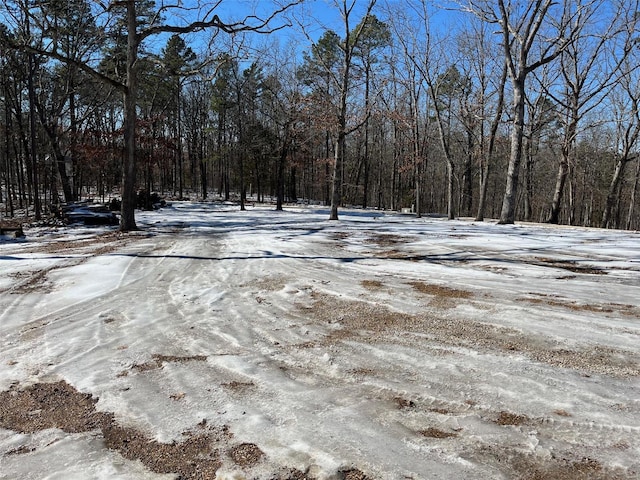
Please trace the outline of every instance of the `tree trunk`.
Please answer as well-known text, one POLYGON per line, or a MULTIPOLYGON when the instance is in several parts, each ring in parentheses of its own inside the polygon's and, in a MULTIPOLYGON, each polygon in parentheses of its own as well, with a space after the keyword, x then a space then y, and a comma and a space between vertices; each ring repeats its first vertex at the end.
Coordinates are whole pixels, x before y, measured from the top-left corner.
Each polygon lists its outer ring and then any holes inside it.
POLYGON ((467 216, 471 215, 472 210, 473 194, 472 169, 473 161, 473 155, 474 141, 473 139, 474 131, 467 131, 467 154, 465 158, 463 175, 462 178, 462 187, 461 210, 463 214, 467 216))
MULTIPOLYGON (((554 192, 550 214, 547 223, 558 224, 564 191, 569 170, 570 160, 572 149, 573 140, 575 137, 577 129, 577 121, 570 121, 563 143, 554 192)), ((577 118, 577 113, 574 107, 573 118, 577 118)))
POLYGON ((625 167, 627 162, 626 158, 622 157, 617 160, 616 165, 607 196, 605 207, 603 213, 601 224, 601 228, 613 228, 612 216, 615 212, 615 207, 619 199, 620 189, 625 167))
POLYGON ((363 176, 363 198, 362 205, 363 209, 366 209, 368 205, 369 187, 370 176, 369 131, 370 90, 370 66, 368 61, 365 68, 365 113, 366 117, 364 125, 364 146, 363 165, 364 169, 363 176))
POLYGON ((48 125, 43 117, 43 111, 40 115, 41 124, 50 141, 53 151, 55 159, 57 170, 61 180, 65 201, 68 203, 74 201, 74 195, 71 183, 66 170, 66 158, 60 145, 59 139, 56 135, 54 126, 48 125))
POLYGON ((330 220, 338 220, 338 207, 340 206, 342 198, 342 166, 344 154, 346 136, 345 127, 346 121, 343 116, 340 120, 340 125, 335 146, 334 160, 332 184, 330 220))
POLYGON ((207 168, 207 164, 204 158, 204 154, 200 148, 199 155, 199 163, 200 183, 202 194, 203 200, 206 200, 208 195, 207 168))
POLYGON ((515 215, 518 185, 518 178, 522 157, 524 133, 525 101, 525 82, 524 77, 513 78, 513 102, 514 116, 511 137, 511 142, 509 163, 508 167, 505 193, 503 199, 502 207, 499 224, 513 224, 515 220, 515 215))
POLYGON ((636 195, 638 190, 638 186, 640 182, 640 160, 636 163, 636 168, 633 185, 630 196, 628 213, 627 216, 625 227, 628 231, 632 228, 633 220, 633 215, 635 208, 636 195))
POLYGON ((287 148, 286 143, 283 143, 278 160, 277 171, 277 198, 276 211, 283 211, 284 195, 285 188, 284 181, 285 164, 287 153, 287 148))
POLYGON ((563 148, 562 158, 560 160, 558 172, 556 177, 556 181, 552 203, 550 214, 547 220, 547 223, 558 224, 562 198, 568 172, 568 160, 565 156, 565 149, 563 148))
POLYGON ((532 203, 533 189, 533 149, 534 151, 533 142, 533 132, 530 131, 528 136, 525 136, 523 148, 525 153, 524 186, 524 221, 531 221, 533 213, 532 203))
POLYGON ((33 196, 35 219, 40 221, 41 217, 41 210, 39 192, 39 184, 37 158, 36 116, 34 78, 36 70, 34 55, 29 53, 29 67, 28 84, 29 106, 30 136, 30 143, 31 181, 33 185, 33 196))
POLYGON ((498 101, 495 113, 490 129, 488 148, 485 157, 484 149, 482 149, 483 160, 479 198, 479 203, 476 217, 475 218, 476 221, 483 221, 485 214, 489 175, 491 170, 491 164, 493 160, 493 155, 495 148, 495 142, 503 111, 504 105, 504 89, 506 82, 508 71, 507 65, 505 61, 501 76, 498 93, 498 101))
POLYGON ((124 95, 124 136, 125 148, 123 166, 122 189, 122 201, 120 225, 120 230, 124 232, 136 230, 135 213, 136 199, 135 190, 136 178, 136 125, 137 69, 138 39, 135 0, 127 0, 127 25, 128 33, 127 56, 127 83, 124 95))

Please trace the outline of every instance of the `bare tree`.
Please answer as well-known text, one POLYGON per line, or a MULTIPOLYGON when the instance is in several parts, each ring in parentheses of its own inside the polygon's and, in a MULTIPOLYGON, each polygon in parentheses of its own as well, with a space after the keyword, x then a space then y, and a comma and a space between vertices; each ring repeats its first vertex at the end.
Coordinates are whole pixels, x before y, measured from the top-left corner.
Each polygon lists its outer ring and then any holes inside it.
POLYGON ((461 53, 470 64, 469 70, 476 80, 477 86, 475 96, 475 114, 478 118, 478 127, 475 134, 478 154, 479 176, 479 186, 478 203, 475 220, 484 221, 489 178, 494 160, 495 147, 499 128, 503 120, 505 87, 507 76, 507 63, 496 54, 499 47, 491 38, 490 25, 475 16, 466 26, 466 30, 462 34, 459 43, 461 53))
MULTIPOLYGON (((409 114, 403 117, 408 117, 404 122, 410 131, 410 154, 414 180, 413 209, 417 217, 421 217, 423 212, 423 175, 427 165, 426 140, 430 117, 426 115, 426 120, 422 119, 424 109, 422 105, 426 88, 424 80, 424 73, 429 63, 430 50, 428 46, 429 35, 421 35, 424 19, 422 15, 412 15, 417 12, 422 12, 423 3, 408 11, 401 9, 390 10, 388 14, 391 20, 390 24, 396 38, 399 49, 398 55, 402 60, 397 62, 400 66, 392 65, 394 84, 403 84, 403 97, 408 97, 408 106, 409 114), (416 16, 419 24, 415 24, 416 16)), ((397 152, 400 148, 400 140, 398 133, 399 119, 397 113, 394 121, 395 147, 397 152)), ((400 96, 396 90, 394 96, 397 103, 400 96)))
MULTIPOLYGON (((551 208, 547 221, 551 223, 559 223, 565 184, 574 160, 576 138, 581 131, 580 124, 585 115, 598 106, 603 97, 616 81, 621 69, 635 42, 638 2, 597 0, 578 5, 570 27, 573 31, 560 58, 559 67, 562 80, 562 96, 555 94, 550 88, 545 91, 562 109, 563 113, 560 118, 563 126, 561 152, 551 208), (603 31, 602 27, 604 21, 606 26, 603 31)), ((570 209, 569 223, 573 223, 573 209, 570 209)))
POLYGON ((611 109, 613 113, 615 126, 614 170, 611 179, 601 220, 601 228, 615 228, 619 227, 620 202, 624 176, 628 164, 639 159, 637 151, 640 138, 640 78, 637 66, 637 59, 635 55, 627 58, 625 62, 625 73, 610 96, 611 109))
MULTIPOLYGON (((355 0, 343 0, 340 4, 336 1, 344 25, 345 35, 341 46, 343 51, 343 62, 340 76, 335 78, 335 82, 338 84, 339 100, 337 112, 337 125, 332 182, 331 207, 330 220, 338 220, 338 208, 342 201, 342 165, 344 160, 346 139, 347 135, 361 126, 349 127, 347 123, 348 105, 348 98, 350 87, 352 69, 355 50, 367 26, 367 21, 360 22, 355 30, 351 31, 350 22, 356 2, 355 0)), ((371 12, 377 0, 368 0, 365 13, 363 19, 371 18, 371 12)))
POLYGON ((556 59, 568 45, 567 26, 571 18, 570 0, 563 0, 559 3, 552 0, 504 0, 490 1, 470 0, 466 6, 467 10, 472 12, 487 22, 497 25, 502 39, 502 45, 513 92, 512 109, 511 145, 505 192, 499 222, 503 224, 514 223, 515 217, 518 178, 523 151, 527 77, 538 68, 556 59))
MULTIPOLYGON (((357 0, 334 0, 334 7, 339 12, 344 30, 344 37, 340 39, 338 45, 341 55, 341 61, 340 68, 336 70, 319 54, 316 59, 327 74, 327 78, 333 85, 337 93, 337 100, 333 106, 335 118, 334 137, 334 158, 331 185, 331 203, 330 220, 338 220, 338 209, 342 202, 343 166, 347 136, 358 129, 364 122, 353 125, 348 124, 349 104, 349 96, 352 85, 352 71, 360 40, 366 32, 369 25, 368 20, 373 19, 372 12, 377 0, 367 0, 364 8, 364 12, 361 16, 362 20, 352 29, 354 10, 357 4, 357 0)), ((312 51, 318 51, 317 45, 300 22, 305 34, 308 40, 312 42, 312 51)), ((370 113, 365 112, 365 119, 370 113)))

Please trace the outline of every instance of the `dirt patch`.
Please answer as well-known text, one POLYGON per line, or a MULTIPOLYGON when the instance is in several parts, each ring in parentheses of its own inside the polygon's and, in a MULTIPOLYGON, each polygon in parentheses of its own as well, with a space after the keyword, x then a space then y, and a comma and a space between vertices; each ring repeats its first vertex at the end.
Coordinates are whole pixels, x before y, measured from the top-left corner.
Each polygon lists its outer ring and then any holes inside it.
POLYGON ((560 458, 540 464, 528 458, 522 458, 514 460, 513 464, 515 468, 520 474, 521 480, 547 480, 551 479, 558 480, 619 480, 629 478, 623 472, 606 469, 597 461, 589 458, 575 459, 560 458))
POLYGON ((416 262, 427 260, 428 257, 422 255, 418 255, 411 253, 406 252, 394 248, 381 252, 377 252, 372 254, 373 257, 377 258, 397 260, 402 260, 416 262))
POLYGON ((587 265, 582 265, 574 260, 562 260, 543 257, 535 257, 532 259, 523 259, 523 262, 533 265, 561 269, 570 271, 574 273, 590 274, 603 275, 608 273, 601 269, 587 265))
POLYGON ((50 272, 79 265, 96 256, 109 254, 127 244, 133 239, 141 237, 125 237, 116 231, 103 234, 83 240, 62 240, 43 243, 21 251, 19 253, 39 253, 73 255, 79 255, 75 258, 71 257, 60 264, 32 271, 20 271, 9 275, 17 281, 9 288, 1 290, 0 293, 25 294, 34 292, 49 293, 54 289, 47 279, 50 272))
POLYGON ((572 415, 568 412, 562 409, 557 409, 553 411, 553 413, 559 416, 566 417, 571 417, 572 415))
MULTIPOLYGON (((48 281, 48 273, 57 269, 65 268, 73 265, 68 265, 50 267, 32 271, 23 271, 10 274, 9 277, 16 280, 15 284, 9 288, 0 291, 15 294, 26 294, 35 292, 42 293, 50 293, 54 287, 48 281)), ((81 262, 78 262, 72 264, 75 265, 81 262)))
POLYGON ((566 308, 575 311, 583 311, 603 313, 611 313, 615 310, 609 305, 602 305, 580 304, 573 301, 550 298, 546 298, 519 298, 518 301, 522 301, 537 305, 544 304, 549 306, 566 308))
POLYGON ((109 232, 83 239, 76 239, 72 240, 60 239, 40 244, 35 244, 33 247, 23 250, 24 253, 75 254, 102 255, 110 253, 136 239, 141 237, 129 236, 119 232, 109 232))
POLYGON ((276 275, 272 276, 266 276, 262 278, 257 279, 247 283, 239 285, 244 288, 250 288, 262 291, 267 291, 272 292, 281 290, 285 288, 288 280, 285 276, 276 275))
POLYGON ((399 409, 404 409, 415 408, 416 405, 414 401, 400 397, 395 397, 393 400, 399 409))
POLYGON ((101 430, 107 447, 116 451, 129 460, 139 460, 150 470, 157 473, 176 473, 180 479, 215 479, 217 471, 221 465, 219 454, 214 448, 211 435, 207 434, 192 435, 188 434, 183 442, 167 444, 158 442, 149 438, 137 430, 119 426, 112 421, 103 423, 101 430))
POLYGON ((544 304, 553 307, 557 307, 566 308, 575 311, 582 311, 598 313, 612 313, 617 312, 629 316, 639 316, 640 310, 634 305, 610 303, 600 304, 581 304, 562 297, 535 293, 528 293, 534 298, 519 298, 516 300, 538 305, 544 304))
MULTIPOLYGON (((517 353, 550 365, 573 369, 590 374, 600 374, 623 378, 640 376, 640 358, 634 353, 598 345, 585 345, 568 348, 553 339, 534 334, 526 334, 516 329, 477 321, 426 314, 413 315, 391 310, 383 305, 357 301, 349 301, 329 295, 318 294, 312 307, 299 308, 308 316, 332 328, 323 339, 313 342, 312 346, 330 345, 347 340, 368 342, 388 341, 390 335, 401 341, 406 341, 415 333, 423 346, 430 339, 438 345, 470 348, 476 350, 495 350, 509 354, 517 353)), ((454 291, 451 295, 459 295, 454 291)))
POLYGON ((242 443, 242 444, 235 446, 230 449, 229 454, 234 463, 242 467, 250 467, 256 465, 262 458, 264 454, 255 444, 249 443, 242 443))
MULTIPOLYGON (((64 381, 53 383, 42 383, 33 385, 20 390, 16 385, 8 391, 0 392, 0 427, 20 433, 32 433, 54 427, 68 433, 75 433, 93 431, 100 432, 108 448, 116 451, 126 458, 134 461, 138 460, 150 470, 157 473, 177 474, 181 480, 214 480, 218 469, 222 465, 219 452, 232 436, 226 428, 214 430, 206 425, 206 420, 199 424, 197 432, 185 432, 183 441, 170 443, 157 442, 138 430, 117 424, 112 413, 95 411, 97 400, 89 394, 81 393, 64 381)), ((229 455, 236 464, 245 467, 254 465, 265 455, 255 444, 244 443, 229 449, 229 455)), ((3 454, 16 455, 29 453, 35 449, 22 445, 3 454)), ((307 477, 290 475, 275 478, 297 478, 302 479, 307 477)))
POLYGON ((424 283, 426 282, 412 282, 408 283, 417 291, 423 294, 453 299, 467 299, 473 296, 473 292, 448 287, 439 285, 424 283))
MULTIPOLYGON (((21 390, 14 388, 5 392, 0 392, 0 427, 22 433, 30 433, 51 428, 57 428, 68 433, 75 433, 91 431, 100 431, 108 448, 115 450, 129 460, 139 460, 151 470, 157 473, 177 473, 182 479, 214 479, 217 470, 221 464, 217 454, 213 449, 216 439, 213 431, 194 435, 188 432, 184 441, 179 443, 163 444, 149 438, 144 434, 132 428, 127 428, 117 425, 111 413, 95 411, 96 399, 89 394, 81 393, 64 381, 54 383, 42 383, 33 385, 21 390)), ((13 454, 27 453, 33 450, 24 445, 6 454, 13 454)))
POLYGON ((333 240, 337 241, 346 240, 346 239, 351 237, 351 234, 350 234, 346 232, 333 232, 335 233, 331 233, 330 238, 333 240))
POLYGON ((505 426, 509 425, 513 426, 517 426, 525 424, 529 422, 529 418, 523 415, 520 415, 505 411, 501 411, 495 421, 496 424, 505 426))
POLYGON ((590 458, 575 456, 570 453, 562 454, 552 454, 550 458, 543 458, 508 447, 493 447, 485 445, 479 447, 475 452, 469 455, 470 459, 495 468, 503 473, 505 478, 517 480, 629 480, 636 477, 633 472, 627 472, 620 468, 606 468, 598 461, 590 458))
POLYGON ((0 392, 0 426, 4 428, 22 433, 31 433, 50 428, 58 428, 69 433, 85 432, 99 428, 103 421, 104 414, 96 413, 95 408, 96 400, 89 394, 83 394, 65 382, 61 381, 56 383, 43 383, 32 385, 21 391, 14 387, 8 391, 0 392))
POLYGON ((177 356, 157 354, 152 354, 152 361, 141 364, 134 364, 130 369, 141 372, 163 368, 164 364, 168 362, 177 363, 181 363, 195 361, 206 361, 208 357, 203 355, 187 356, 177 356))
POLYGON ((251 389, 255 388, 255 384, 252 382, 245 382, 233 381, 231 382, 220 384, 225 388, 237 393, 243 393, 248 391, 251 389))
POLYGON ((407 243, 413 241, 413 239, 409 237, 404 236, 400 236, 392 234, 375 234, 365 240, 365 242, 375 244, 380 247, 389 247, 397 245, 403 243, 407 243))
POLYGON ((348 470, 343 470, 339 472, 341 480, 372 480, 368 476, 361 471, 356 469, 350 469, 348 470))
POLYGON ((360 282, 362 283, 361 284, 365 289, 375 291, 380 289, 383 287, 383 283, 377 280, 364 280, 360 282))
POLYGON ((453 432, 448 432, 438 429, 434 427, 430 427, 424 430, 420 430, 418 433, 425 437, 441 439, 448 438, 457 437, 458 435, 453 432))

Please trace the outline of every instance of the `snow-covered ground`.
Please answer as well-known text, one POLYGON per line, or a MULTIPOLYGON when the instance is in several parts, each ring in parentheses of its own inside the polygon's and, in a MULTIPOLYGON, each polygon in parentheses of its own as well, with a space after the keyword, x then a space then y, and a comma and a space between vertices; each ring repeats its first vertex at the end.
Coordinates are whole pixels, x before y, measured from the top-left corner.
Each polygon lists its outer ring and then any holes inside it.
MULTIPOLYGON (((340 222, 329 222, 327 210, 291 206, 281 213, 260 205, 243 212, 231 205, 179 202, 160 211, 137 214, 141 231, 122 236, 104 227, 27 228, 25 241, 0 240, 0 392, 18 392, 34 385, 63 380, 81 393, 93 395, 99 412, 111 412, 116 423, 163 443, 179 442, 203 425, 226 432, 218 444, 220 479, 259 478, 310 478, 441 479, 640 479, 640 237, 639 233, 527 224, 511 226, 343 209, 340 222), (258 459, 242 463, 229 453, 237 445, 257 446, 258 459)), ((52 427, 24 433, 0 427, 0 479, 170 479, 172 474, 159 474, 108 447, 99 429, 70 434, 52 427)))

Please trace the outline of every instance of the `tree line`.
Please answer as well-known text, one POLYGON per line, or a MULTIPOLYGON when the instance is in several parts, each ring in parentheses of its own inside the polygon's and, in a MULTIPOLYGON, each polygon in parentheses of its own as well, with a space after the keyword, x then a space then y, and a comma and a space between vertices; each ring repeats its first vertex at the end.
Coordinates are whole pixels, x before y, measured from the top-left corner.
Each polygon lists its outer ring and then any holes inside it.
POLYGON ((122 231, 135 230, 135 208, 147 205, 152 192, 184 198, 237 200, 243 210, 248 197, 275 203, 278 210, 287 202, 321 203, 331 207, 330 219, 337 219, 340 206, 412 211, 419 216, 428 212, 510 223, 521 220, 628 229, 640 229, 640 211, 636 204, 640 171, 638 155, 640 84, 639 6, 636 0, 462 0, 445 5, 424 0, 329 0, 323 5, 339 19, 330 29, 308 12, 310 1, 284 2, 236 20, 221 20, 224 1, 180 3, 127 0, 104 3, 85 0, 3 0, 0 15, 0 199, 7 217, 22 212, 39 219, 49 206, 89 197, 105 201, 119 191, 122 231))

